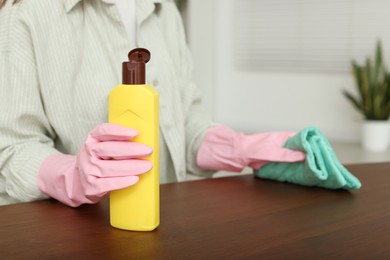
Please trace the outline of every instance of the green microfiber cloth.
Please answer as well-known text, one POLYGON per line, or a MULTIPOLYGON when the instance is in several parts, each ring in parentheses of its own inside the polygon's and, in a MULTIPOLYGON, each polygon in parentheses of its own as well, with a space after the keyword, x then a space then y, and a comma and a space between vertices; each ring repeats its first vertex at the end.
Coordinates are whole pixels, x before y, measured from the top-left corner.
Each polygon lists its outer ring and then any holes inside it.
POLYGON ((339 161, 326 137, 315 127, 307 127, 292 137, 288 139, 284 146, 289 149, 300 150, 306 153, 306 160, 302 162, 289 163, 285 162, 272 162, 259 169, 254 171, 257 177, 293 183, 308 186, 316 186, 331 189, 359 189, 361 186, 361 182, 346 169, 339 161))

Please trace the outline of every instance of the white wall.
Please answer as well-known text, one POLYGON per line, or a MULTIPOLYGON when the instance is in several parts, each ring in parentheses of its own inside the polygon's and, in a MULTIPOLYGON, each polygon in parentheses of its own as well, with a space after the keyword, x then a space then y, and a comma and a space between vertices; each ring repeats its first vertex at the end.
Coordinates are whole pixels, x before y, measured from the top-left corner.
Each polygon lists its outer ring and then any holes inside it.
POLYGON ((217 36, 216 33, 217 29, 216 27, 217 1, 213 0, 189 0, 188 4, 187 21, 187 30, 189 43, 193 56, 195 70, 194 73, 194 79, 201 90, 204 97, 204 103, 209 112, 215 117, 216 91, 216 75, 215 75, 217 66, 216 53, 217 36))
POLYGON ((362 119, 343 96, 341 92, 343 88, 354 90, 353 80, 349 74, 277 73, 266 73, 238 71, 233 64, 232 49, 233 29, 233 19, 232 0, 190 0, 189 7, 189 39, 194 58, 195 68, 195 80, 198 84, 204 96, 206 107, 218 122, 225 124, 236 129, 248 132, 255 132, 269 130, 299 130, 307 126, 317 126, 330 139, 348 141, 358 141, 360 134, 360 123, 362 119))

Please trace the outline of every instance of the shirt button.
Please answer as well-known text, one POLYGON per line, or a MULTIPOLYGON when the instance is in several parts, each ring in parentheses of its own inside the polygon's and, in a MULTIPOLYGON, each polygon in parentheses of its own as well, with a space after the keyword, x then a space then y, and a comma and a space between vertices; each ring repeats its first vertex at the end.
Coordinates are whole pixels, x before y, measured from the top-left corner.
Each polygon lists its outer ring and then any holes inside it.
POLYGON ((156 79, 154 79, 152 83, 154 87, 155 85, 155 87, 158 86, 159 82, 157 79, 156 79))

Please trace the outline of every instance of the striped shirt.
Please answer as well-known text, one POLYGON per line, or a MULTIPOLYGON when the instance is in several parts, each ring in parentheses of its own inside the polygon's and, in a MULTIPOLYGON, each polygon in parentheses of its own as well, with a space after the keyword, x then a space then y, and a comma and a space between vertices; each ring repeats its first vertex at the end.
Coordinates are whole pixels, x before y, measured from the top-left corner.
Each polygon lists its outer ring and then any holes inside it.
MULTIPOLYGON (((111 89, 121 81, 121 62, 127 59, 127 54, 131 47, 130 41, 113 0, 42 0, 38 1, 24 0, 19 4, 12 7, 8 6, 0 11, 0 198, 3 204, 19 201, 29 201, 44 198, 37 186, 36 179, 41 163, 49 154, 57 153, 76 154, 90 131, 98 125, 107 121, 107 97, 111 89)), ((192 80, 192 63, 186 43, 180 16, 172 0, 136 0, 136 45, 151 50, 152 58, 147 67, 147 82, 154 86, 160 95, 161 163, 161 178, 163 182, 187 180, 188 173, 208 177, 213 173, 207 171, 203 171, 196 166, 196 152, 205 133, 212 125, 210 118, 203 110, 200 95, 192 80)))

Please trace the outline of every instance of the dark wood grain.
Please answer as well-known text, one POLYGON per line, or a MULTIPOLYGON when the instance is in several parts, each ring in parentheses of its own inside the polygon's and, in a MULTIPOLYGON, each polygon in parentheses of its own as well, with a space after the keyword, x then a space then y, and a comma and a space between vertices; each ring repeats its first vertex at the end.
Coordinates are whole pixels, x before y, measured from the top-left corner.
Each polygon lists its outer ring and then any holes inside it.
POLYGON ((347 166, 363 182, 363 187, 357 191, 335 191, 256 179, 252 175, 161 185, 161 224, 154 232, 132 232, 120 230, 110 227, 107 199, 96 205, 86 205, 73 209, 51 200, 5 206, 0 207, 0 259, 64 259, 72 257, 79 259, 258 259, 323 258, 345 259, 349 258, 390 259, 390 163, 360 164, 347 166))

